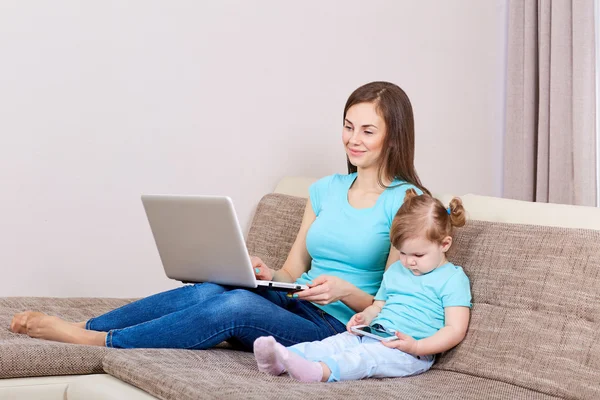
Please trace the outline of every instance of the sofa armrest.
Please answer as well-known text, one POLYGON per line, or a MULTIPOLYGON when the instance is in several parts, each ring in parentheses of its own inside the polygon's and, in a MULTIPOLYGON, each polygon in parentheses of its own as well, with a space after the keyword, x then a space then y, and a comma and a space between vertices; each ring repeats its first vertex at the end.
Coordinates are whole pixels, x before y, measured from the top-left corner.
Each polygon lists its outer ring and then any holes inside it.
POLYGON ((120 380, 110 375, 102 374, 91 375, 78 377, 71 382, 67 387, 65 399, 68 400, 155 400, 156 398, 146 392, 120 380))

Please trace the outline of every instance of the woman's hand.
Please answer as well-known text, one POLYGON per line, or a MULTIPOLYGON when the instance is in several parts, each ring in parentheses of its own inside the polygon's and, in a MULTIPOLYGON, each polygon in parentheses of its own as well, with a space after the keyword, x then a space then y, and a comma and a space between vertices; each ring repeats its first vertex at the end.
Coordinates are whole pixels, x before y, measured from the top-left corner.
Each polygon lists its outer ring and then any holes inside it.
POLYGON ((381 343, 387 347, 391 348, 395 348, 409 354, 418 355, 418 342, 412 337, 396 330, 395 334, 398 339, 389 341, 382 341, 381 343))
POLYGON ((321 305, 330 304, 343 298, 350 293, 350 284, 342 279, 334 276, 325 275, 321 275, 314 279, 312 283, 307 284, 310 288, 296 293, 299 299, 310 301, 321 305))
POLYGON ((351 327, 359 325, 367 325, 366 319, 363 313, 357 313, 353 315, 349 321, 346 326, 348 332, 357 335, 357 333, 351 330, 351 327))
POLYGON ((250 256, 251 263, 256 276, 256 279, 261 280, 265 280, 269 281, 273 280, 274 275, 274 271, 265 264, 260 258, 255 256, 250 256))

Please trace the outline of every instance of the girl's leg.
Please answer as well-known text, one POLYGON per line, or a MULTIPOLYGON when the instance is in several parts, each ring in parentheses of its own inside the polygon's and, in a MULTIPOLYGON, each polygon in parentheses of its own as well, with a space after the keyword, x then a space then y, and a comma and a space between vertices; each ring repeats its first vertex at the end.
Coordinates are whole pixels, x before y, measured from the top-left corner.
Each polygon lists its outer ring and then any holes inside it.
POLYGON ((287 371, 292 378, 304 382, 316 382, 327 381, 331 373, 331 372, 328 366, 322 362, 316 361, 311 361, 303 357, 297 353, 288 349, 277 343, 275 343, 275 350, 276 358, 287 371))
POLYGON ((344 324, 323 313, 318 309, 307 302, 286 298, 285 294, 277 293, 262 293, 241 289, 234 289, 209 298, 201 303, 177 312, 127 328, 110 330, 106 339, 106 346, 121 348, 169 348, 202 349, 210 348, 225 340, 232 339, 247 349, 251 349, 254 341, 261 336, 273 336, 277 341, 286 345, 291 345, 308 340, 319 340, 345 330, 344 324))
POLYGON ((223 293, 228 290, 224 287, 213 283, 204 283, 202 284, 188 285, 168 291, 160 293, 135 301, 87 321, 85 328, 91 330, 107 332, 112 329, 120 329, 132 326, 158 318, 174 312, 180 311, 201 303, 212 297, 223 293))
POLYGON ((327 338, 320 341, 305 342, 286 348, 276 342, 272 336, 258 338, 254 343, 254 352, 259 371, 268 373, 272 375, 279 375, 287 368, 291 376, 298 380, 307 382, 320 381, 324 376, 328 379, 330 370, 325 366, 326 372, 318 362, 323 359, 334 354, 342 352, 348 348, 356 346, 360 344, 360 339, 354 335, 345 332, 327 338))
POLYGON ((334 354, 340 353, 352 347, 360 345, 361 343, 360 337, 347 332, 328 337, 320 341, 305 342, 294 345, 288 348, 290 350, 311 361, 320 361, 334 354))
POLYGON ((434 362, 434 356, 426 356, 416 357, 396 349, 386 347, 377 340, 366 337, 361 337, 362 344, 348 349, 341 353, 333 355, 322 360, 332 372, 328 381, 335 381, 354 380, 372 377, 380 378, 389 377, 402 377, 420 374, 428 370, 434 362))
POLYGON ((267 373, 271 375, 279 375, 283 373, 285 369, 285 367, 278 356, 277 348, 278 344, 272 336, 264 336, 257 338, 253 345, 253 350, 257 365, 259 371, 267 373))

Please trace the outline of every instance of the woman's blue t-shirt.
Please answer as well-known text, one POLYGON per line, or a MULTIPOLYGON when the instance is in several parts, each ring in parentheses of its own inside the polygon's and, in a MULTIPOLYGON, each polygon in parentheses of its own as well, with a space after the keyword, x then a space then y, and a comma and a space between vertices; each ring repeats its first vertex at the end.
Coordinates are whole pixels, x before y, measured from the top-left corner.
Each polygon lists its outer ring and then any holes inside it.
MULTIPOLYGON (((316 217, 308 231, 306 239, 307 250, 312 258, 311 268, 298 279, 297 283, 306 284, 322 274, 336 276, 349 282, 369 294, 375 295, 379 289, 391 245, 389 235, 393 218, 404 200, 406 190, 412 188, 421 193, 416 187, 405 182, 396 180, 382 192, 374 206, 369 208, 357 209, 351 206, 348 201, 348 191, 357 177, 356 173, 345 175, 337 174, 323 178, 311 185, 309 191, 311 204, 316 217)), ((345 324, 356 313, 341 301, 325 305, 315 305, 345 324)))

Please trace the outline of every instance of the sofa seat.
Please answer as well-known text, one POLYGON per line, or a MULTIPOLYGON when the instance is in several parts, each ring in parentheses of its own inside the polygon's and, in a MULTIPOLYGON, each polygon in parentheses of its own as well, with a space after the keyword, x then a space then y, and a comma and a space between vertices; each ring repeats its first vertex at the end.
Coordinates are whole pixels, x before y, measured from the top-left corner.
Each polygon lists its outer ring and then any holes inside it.
POLYGON ((258 372, 253 354, 234 350, 202 350, 198 351, 145 349, 120 351, 107 354, 103 363, 106 372, 121 380, 144 390, 157 398, 166 400, 219 399, 360 399, 370 398, 379 399, 481 399, 484 392, 486 400, 503 399, 553 399, 557 398, 503 382, 453 372, 433 370, 416 377, 396 379, 372 379, 332 383, 300 383, 286 376, 274 377, 258 372))
POLYGON ((104 356, 110 349, 94 346, 85 346, 68 344, 32 339, 25 335, 14 334, 8 330, 13 314, 27 310, 35 310, 58 316, 67 320, 75 322, 85 320, 123 305, 129 303, 132 299, 84 298, 54 298, 32 297, 10 297, 0 299, 0 378, 34 377, 102 373, 102 360, 104 356))

